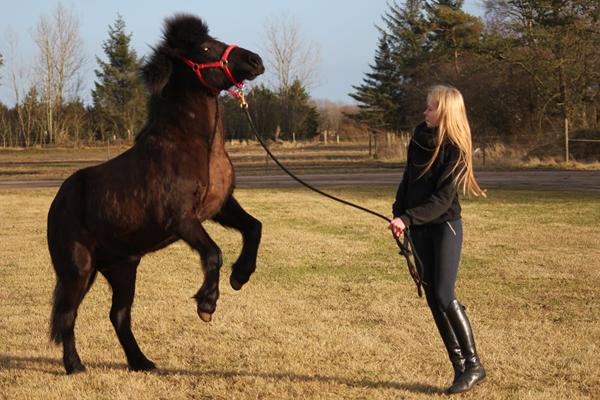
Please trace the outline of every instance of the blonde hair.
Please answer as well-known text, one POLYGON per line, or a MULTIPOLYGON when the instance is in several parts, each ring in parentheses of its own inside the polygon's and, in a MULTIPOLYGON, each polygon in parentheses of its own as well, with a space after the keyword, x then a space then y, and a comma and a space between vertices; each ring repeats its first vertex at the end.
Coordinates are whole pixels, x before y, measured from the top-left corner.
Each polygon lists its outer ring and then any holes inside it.
POLYGON ((463 194, 469 193, 478 196, 480 195, 485 197, 485 193, 479 186, 474 176, 472 160, 472 149, 471 132, 466 113, 466 110, 462 94, 454 87, 442 85, 437 85, 429 88, 428 92, 427 101, 435 108, 439 123, 437 131, 438 139, 431 159, 425 166, 424 173, 431 168, 440 151, 442 145, 446 137, 459 149, 459 157, 451 170, 450 175, 458 169, 454 179, 455 184, 460 188, 462 188, 463 194))

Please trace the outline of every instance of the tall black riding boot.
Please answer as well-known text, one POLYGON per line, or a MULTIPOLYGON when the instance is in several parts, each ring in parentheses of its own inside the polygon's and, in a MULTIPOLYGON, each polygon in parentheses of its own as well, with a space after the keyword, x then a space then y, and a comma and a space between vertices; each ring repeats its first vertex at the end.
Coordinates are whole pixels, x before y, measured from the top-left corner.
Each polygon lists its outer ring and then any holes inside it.
POLYGON ((465 371, 460 377, 447 391, 448 395, 467 391, 471 389, 476 385, 484 382, 486 378, 486 373, 477 354, 473 333, 469 320, 462 305, 455 298, 451 303, 445 313, 460 345, 462 353, 465 358, 465 371))
POLYGON ((433 317, 441 337, 448 353, 449 358, 452 364, 454 372, 454 378, 452 384, 455 384, 464 372, 465 368, 465 360, 463 356, 459 342, 446 315, 435 305, 431 310, 433 317))

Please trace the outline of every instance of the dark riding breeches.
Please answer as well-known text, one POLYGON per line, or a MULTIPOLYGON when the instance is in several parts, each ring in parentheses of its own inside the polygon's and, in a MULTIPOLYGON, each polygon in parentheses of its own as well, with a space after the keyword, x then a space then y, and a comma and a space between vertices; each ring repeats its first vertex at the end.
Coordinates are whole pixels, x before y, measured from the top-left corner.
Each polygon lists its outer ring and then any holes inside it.
POLYGON ((455 298, 455 285, 460 259, 463 235, 461 219, 444 223, 415 226, 411 226, 410 231, 416 252, 422 263, 422 275, 427 301, 430 308, 445 311, 455 298))

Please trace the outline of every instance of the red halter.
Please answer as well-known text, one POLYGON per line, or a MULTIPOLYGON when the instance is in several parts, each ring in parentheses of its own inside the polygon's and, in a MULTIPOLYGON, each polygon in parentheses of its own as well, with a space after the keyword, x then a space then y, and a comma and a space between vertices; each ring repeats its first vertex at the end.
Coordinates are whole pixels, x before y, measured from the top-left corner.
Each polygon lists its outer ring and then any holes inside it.
MULTIPOLYGON (((224 52, 220 60, 212 62, 200 64, 195 63, 186 58, 180 56, 180 59, 193 69, 201 82, 205 86, 215 94, 221 93, 221 89, 217 89, 208 83, 203 76, 201 70, 207 68, 221 68, 233 84, 241 91, 244 85, 244 81, 238 82, 236 81, 228 67, 228 58, 232 50, 238 47, 237 45, 229 45, 224 52)), ((240 93, 229 89, 226 89, 229 93, 235 97, 240 98, 240 93)))

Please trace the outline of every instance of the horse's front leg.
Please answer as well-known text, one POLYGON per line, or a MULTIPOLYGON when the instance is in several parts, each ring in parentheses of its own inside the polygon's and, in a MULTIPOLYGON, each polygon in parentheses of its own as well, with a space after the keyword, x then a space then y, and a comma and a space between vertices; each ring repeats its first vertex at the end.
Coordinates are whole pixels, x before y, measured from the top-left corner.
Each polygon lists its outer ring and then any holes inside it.
POLYGON ((200 318, 205 322, 209 322, 216 308, 216 303, 219 296, 219 275, 222 264, 222 254, 220 249, 214 241, 210 237, 203 227, 198 219, 194 218, 184 219, 180 224, 179 231, 181 238, 199 253, 204 274, 204 282, 194 297, 197 302, 197 311, 200 318))
POLYGON ((224 226, 236 229, 242 234, 243 240, 243 246, 240 255, 232 267, 232 271, 230 279, 231 286, 236 290, 240 290, 245 283, 247 283, 251 275, 256 270, 256 263, 258 248, 260 243, 262 231, 262 223, 246 212, 239 204, 232 195, 231 195, 222 207, 219 213, 213 217, 213 220, 224 226))

